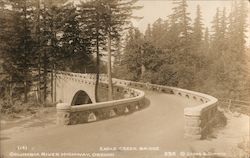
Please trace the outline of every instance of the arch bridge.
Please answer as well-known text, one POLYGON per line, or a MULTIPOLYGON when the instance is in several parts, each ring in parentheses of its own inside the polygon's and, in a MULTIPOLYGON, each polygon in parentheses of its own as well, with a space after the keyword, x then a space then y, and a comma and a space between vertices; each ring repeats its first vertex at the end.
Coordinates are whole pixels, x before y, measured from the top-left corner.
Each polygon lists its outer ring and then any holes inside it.
MULTIPOLYGON (((177 100, 182 99, 184 104, 187 104, 187 106, 184 105, 183 112, 179 117, 183 117, 183 126, 184 130, 183 134, 185 138, 201 139, 206 138, 218 121, 217 118, 217 99, 211 96, 201 93, 178 88, 159 85, 117 79, 113 79, 114 88, 113 89, 115 95, 122 96, 116 100, 100 102, 96 103, 94 95, 95 83, 95 74, 84 74, 59 71, 56 73, 55 88, 56 93, 55 97, 57 102, 57 123, 63 125, 69 125, 99 121, 130 114, 136 112, 145 111, 141 109, 145 109, 152 104, 146 101, 151 92, 156 93, 159 95, 166 94, 177 100)), ((107 77, 104 75, 100 75, 100 88, 107 91, 107 77)), ((168 102, 164 102, 160 104, 166 104, 167 107, 168 102)), ((169 111, 165 111, 165 115, 168 115, 169 111)), ((179 107, 183 105, 175 105, 179 107)))

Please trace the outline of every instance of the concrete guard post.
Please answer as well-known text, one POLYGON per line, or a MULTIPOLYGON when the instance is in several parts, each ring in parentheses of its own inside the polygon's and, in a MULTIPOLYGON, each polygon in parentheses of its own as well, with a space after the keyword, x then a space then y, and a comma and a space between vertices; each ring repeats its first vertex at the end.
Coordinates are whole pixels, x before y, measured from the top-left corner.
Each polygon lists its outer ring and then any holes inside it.
POLYGON ((211 132, 214 125, 215 126, 217 123, 217 115, 216 117, 217 111, 218 111, 216 102, 217 102, 217 99, 215 99, 216 101, 215 103, 212 104, 208 103, 209 104, 203 107, 189 107, 184 109, 184 114, 185 126, 184 130, 185 130, 184 136, 185 138, 198 139, 203 139, 207 137, 211 132))
POLYGON ((185 122, 184 129, 184 136, 185 138, 194 139, 201 139, 202 137, 201 119, 201 112, 197 110, 198 111, 193 111, 193 109, 187 108, 185 109, 184 110, 184 124, 185 122))
POLYGON ((56 107, 57 111, 57 124, 60 125, 69 125, 70 123, 70 116, 71 106, 69 104, 65 103, 58 103, 56 107))

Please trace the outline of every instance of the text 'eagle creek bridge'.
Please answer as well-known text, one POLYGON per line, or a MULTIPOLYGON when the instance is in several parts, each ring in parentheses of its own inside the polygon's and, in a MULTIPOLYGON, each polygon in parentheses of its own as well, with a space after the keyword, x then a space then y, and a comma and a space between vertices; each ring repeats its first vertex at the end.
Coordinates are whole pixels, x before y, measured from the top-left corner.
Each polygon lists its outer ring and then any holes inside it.
MULTIPOLYGON (((217 121, 216 117, 217 109, 217 99, 211 96, 201 93, 178 88, 158 85, 117 79, 113 79, 113 91, 114 95, 123 96, 115 100, 96 103, 94 95, 95 85, 95 74, 86 74, 58 71, 56 74, 55 84, 54 84, 56 92, 55 98, 58 103, 57 106, 57 123, 63 125, 69 125, 93 122, 129 114, 136 112, 142 112, 145 107, 150 106, 147 102, 147 92, 156 92, 160 94, 166 94, 175 99, 171 101, 174 105, 176 100, 182 99, 184 102, 191 102, 195 105, 184 107, 183 114, 176 114, 176 117, 183 117, 184 122, 183 125, 184 130, 183 135, 187 138, 201 139, 206 137, 210 132, 212 127, 216 125, 217 121)), ((108 89, 107 81, 107 77, 104 75, 100 75, 100 89, 108 89)), ((165 115, 169 115, 170 111, 163 111, 165 115)), ((164 101, 161 104, 169 105, 169 102, 164 101)), ((180 106, 179 104, 174 106, 180 106)), ((153 111, 149 112, 153 114, 153 111)), ((157 109, 160 110, 165 110, 163 109, 157 109)), ((162 108, 163 106, 158 107, 162 108)))

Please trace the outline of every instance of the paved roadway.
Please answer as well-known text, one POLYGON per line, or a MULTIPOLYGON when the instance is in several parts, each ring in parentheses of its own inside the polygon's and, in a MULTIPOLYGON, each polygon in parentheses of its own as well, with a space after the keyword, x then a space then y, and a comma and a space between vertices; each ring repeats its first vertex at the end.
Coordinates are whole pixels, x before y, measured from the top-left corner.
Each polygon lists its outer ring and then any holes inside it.
MULTIPOLYGON (((184 125, 183 111, 184 107, 197 105, 195 102, 176 96, 166 94, 151 92, 146 92, 147 99, 150 101, 150 105, 146 108, 138 112, 128 115, 102 121, 91 123, 60 127, 62 126, 50 125, 43 127, 31 127, 20 130, 14 130, 9 129, 1 131, 1 154, 4 154, 4 158, 9 157, 9 152, 56 152, 60 153, 64 152, 79 153, 114 153, 114 157, 144 158, 149 157, 164 157, 164 152, 191 150, 187 140, 183 139, 184 125), (151 151, 148 149, 140 152, 139 147, 157 147, 153 149, 155 150, 159 147, 159 151, 151 151), (101 147, 116 147, 119 149, 114 151, 102 151, 101 147), (21 149, 17 150, 17 147, 27 146, 28 149, 21 149), (120 147, 135 147, 131 148, 118 148, 120 147), (133 151, 136 147, 137 151, 133 151)), ((81 157, 89 157, 87 155, 81 157)), ((50 156, 42 156, 46 158, 50 156)))

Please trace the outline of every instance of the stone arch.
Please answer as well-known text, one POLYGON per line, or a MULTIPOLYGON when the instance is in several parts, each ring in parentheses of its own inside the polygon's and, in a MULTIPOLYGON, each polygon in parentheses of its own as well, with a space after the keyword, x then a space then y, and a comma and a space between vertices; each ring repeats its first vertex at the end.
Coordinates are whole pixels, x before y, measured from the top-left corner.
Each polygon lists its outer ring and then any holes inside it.
POLYGON ((71 102, 71 106, 86 104, 88 104, 92 103, 92 101, 89 96, 85 91, 81 90, 80 90, 76 92, 71 102))

